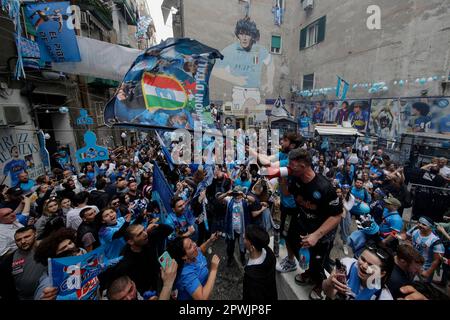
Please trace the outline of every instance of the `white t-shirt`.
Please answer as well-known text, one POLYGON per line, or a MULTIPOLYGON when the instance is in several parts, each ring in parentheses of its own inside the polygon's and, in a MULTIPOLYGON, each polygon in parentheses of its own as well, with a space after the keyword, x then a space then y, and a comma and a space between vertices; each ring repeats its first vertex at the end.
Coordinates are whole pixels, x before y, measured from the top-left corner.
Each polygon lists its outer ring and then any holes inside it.
MULTIPOLYGON (((357 260, 353 258, 350 258, 346 257, 342 259, 341 258, 341 263, 346 266, 347 272, 347 276, 348 278, 351 268, 351 267, 356 261, 356 268, 357 266, 357 260)), ((383 288, 379 297, 378 300, 394 300, 390 292, 387 288, 383 288)), ((376 300, 376 295, 373 295, 370 300, 376 300)), ((361 285, 360 291, 363 287, 361 285)))
POLYGON ((71 228, 76 231, 82 222, 82 220, 79 214, 83 209, 88 208, 94 208, 98 214, 99 210, 96 206, 89 205, 82 208, 76 208, 72 209, 67 213, 66 218, 66 226, 67 228, 71 228))
POLYGON ((17 246, 14 238, 15 232, 20 228, 24 226, 17 221, 16 221, 11 224, 0 224, 0 257, 4 255, 6 253, 11 250, 11 251, 17 249, 17 246))
POLYGON ((445 167, 441 168, 439 172, 441 176, 442 176, 447 179, 450 179, 450 168, 447 166, 443 166, 445 167))
POLYGON ((343 200, 343 205, 347 213, 350 212, 350 211, 354 205, 355 201, 355 197, 350 193, 350 196, 348 201, 346 201, 345 197, 343 200))

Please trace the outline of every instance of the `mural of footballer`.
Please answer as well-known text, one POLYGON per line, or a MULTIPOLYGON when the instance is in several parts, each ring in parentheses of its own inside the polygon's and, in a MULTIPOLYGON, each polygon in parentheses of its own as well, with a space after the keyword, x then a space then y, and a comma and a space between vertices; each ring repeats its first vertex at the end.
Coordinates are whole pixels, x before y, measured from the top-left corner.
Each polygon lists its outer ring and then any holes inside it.
POLYGON ((9 173, 11 182, 11 187, 15 186, 19 183, 19 179, 18 178, 19 174, 25 171, 27 167, 25 160, 21 159, 19 159, 19 150, 17 146, 13 146, 12 148, 11 146, 10 152, 12 159, 7 163, 5 165, 3 169, 3 173, 6 177, 2 180, 4 181, 8 175, 9 173))
POLYGON ((237 22, 234 33, 239 41, 232 44, 222 50, 224 56, 223 60, 217 62, 213 71, 213 75, 218 78, 222 79, 233 84, 233 104, 238 110, 250 106, 255 106, 261 104, 261 97, 260 90, 270 94, 273 90, 273 82, 275 69, 270 55, 267 49, 257 43, 260 38, 260 33, 255 23, 247 16, 237 22), (261 80, 263 65, 266 65, 266 80, 261 86, 261 80))

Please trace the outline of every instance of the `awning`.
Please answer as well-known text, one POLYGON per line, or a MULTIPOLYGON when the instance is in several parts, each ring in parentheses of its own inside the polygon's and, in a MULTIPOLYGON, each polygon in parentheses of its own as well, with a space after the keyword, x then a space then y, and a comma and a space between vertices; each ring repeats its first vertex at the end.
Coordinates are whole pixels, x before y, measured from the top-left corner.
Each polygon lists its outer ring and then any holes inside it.
POLYGON ((127 48, 122 46, 84 37, 77 36, 78 45, 81 56, 81 62, 52 63, 52 70, 78 75, 87 76, 118 81, 121 81, 126 73, 134 62, 138 55, 142 53, 142 51, 137 49, 127 48))
POLYGON ((315 126, 315 132, 316 132, 320 135, 327 135, 331 136, 335 135, 340 136, 364 136, 363 134, 359 133, 357 129, 353 128, 335 127, 336 126, 331 127, 323 126, 315 126))

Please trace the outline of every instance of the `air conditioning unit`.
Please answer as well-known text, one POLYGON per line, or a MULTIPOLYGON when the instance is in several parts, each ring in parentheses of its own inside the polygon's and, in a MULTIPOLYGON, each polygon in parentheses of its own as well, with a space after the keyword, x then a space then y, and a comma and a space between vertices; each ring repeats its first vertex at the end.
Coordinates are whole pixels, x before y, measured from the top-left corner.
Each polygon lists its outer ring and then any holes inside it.
POLYGON ((314 5, 314 0, 303 0, 302 2, 303 8, 305 11, 313 9, 314 5))
POLYGON ((3 105, 1 106, 0 107, 0 126, 13 126, 22 125, 26 124, 26 107, 22 106, 7 106, 3 105))

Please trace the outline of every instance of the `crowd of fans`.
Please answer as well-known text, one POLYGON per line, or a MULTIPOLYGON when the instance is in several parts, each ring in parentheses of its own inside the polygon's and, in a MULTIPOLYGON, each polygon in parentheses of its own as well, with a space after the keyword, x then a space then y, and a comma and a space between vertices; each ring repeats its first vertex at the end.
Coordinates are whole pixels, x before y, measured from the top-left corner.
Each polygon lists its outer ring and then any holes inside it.
POLYGON ((178 165, 172 169, 153 136, 116 154, 111 153, 109 160, 85 165, 79 174, 66 168, 56 168, 49 174, 30 180, 25 170, 18 175, 19 183, 13 186, 1 185, 0 205, 0 300, 56 299, 58 292, 48 273, 48 259, 81 255, 106 245, 108 256, 123 256, 117 264, 98 275, 100 286, 96 299, 122 300, 151 299, 205 300, 211 298, 221 258, 215 255, 207 262, 207 249, 217 241, 225 241, 227 267, 240 262, 244 268, 243 299, 254 301, 272 301, 277 299, 276 272, 296 272, 306 249, 310 255, 309 263, 294 279, 298 285, 313 285, 309 298, 315 300, 328 299, 386 300, 399 299, 445 299, 448 282, 450 230, 449 212, 440 212, 441 221, 434 221, 428 216, 416 215, 412 221, 405 221, 404 211, 413 205, 413 197, 408 187, 410 177, 422 177, 429 185, 445 187, 450 179, 450 170, 445 159, 437 159, 422 168, 405 168, 394 162, 380 149, 370 153, 368 149, 344 145, 336 150, 292 132, 282 136, 280 154, 269 156, 247 147, 247 152, 258 160, 258 164, 234 163, 207 165, 178 165), (163 208, 160 196, 153 191, 155 165, 161 169, 174 195, 170 200, 170 211, 163 208), (331 250, 337 247, 343 259, 331 259, 331 250), (278 257, 279 247, 286 246, 287 257, 278 257), (162 266, 159 257, 167 255, 170 262, 162 266), (236 244, 239 252, 239 262, 234 259, 236 244), (273 245, 269 246, 270 236, 274 236, 273 245))

